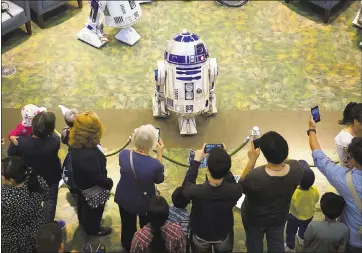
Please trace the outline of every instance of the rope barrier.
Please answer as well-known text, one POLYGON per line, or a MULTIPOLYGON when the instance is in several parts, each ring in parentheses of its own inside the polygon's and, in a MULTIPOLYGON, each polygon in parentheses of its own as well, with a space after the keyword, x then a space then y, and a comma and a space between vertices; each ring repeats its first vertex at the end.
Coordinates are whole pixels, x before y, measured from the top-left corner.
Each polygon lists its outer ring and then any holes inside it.
MULTIPOLYGON (((106 153, 105 154, 106 157, 112 156, 117 154, 128 146, 131 142, 131 138, 129 138, 127 142, 124 145, 117 149, 106 153)), ((164 154, 163 153, 162 157, 171 162, 177 165, 184 167, 189 167, 189 164, 178 161, 164 154)), ((243 143, 230 153, 229 155, 232 156, 236 154, 238 152, 244 147, 245 147, 250 140, 250 137, 248 136, 243 143)), ((54 133, 60 137, 61 135, 55 128, 54 133)), ((313 163, 312 165, 308 165, 311 167, 316 167, 313 163)), ((155 153, 157 153, 157 150, 151 150, 155 153)), ((334 163, 338 164, 340 162, 336 161, 334 163)))
MULTIPOLYGON (((124 149, 130 144, 131 140, 131 138, 129 138, 127 142, 124 145, 117 149, 106 153, 105 154, 106 157, 112 156, 117 154, 124 149)), ((171 162, 177 165, 184 167, 189 167, 189 164, 178 161, 170 157, 165 154, 163 154, 162 157, 171 162)), ((231 156, 235 155, 238 152, 249 142, 250 138, 251 137, 247 137, 245 141, 243 143, 230 153, 230 157, 231 156)), ((57 136, 61 137, 61 134, 55 129, 54 131, 57 136)), ((151 150, 155 153, 157 153, 157 150, 151 150)))

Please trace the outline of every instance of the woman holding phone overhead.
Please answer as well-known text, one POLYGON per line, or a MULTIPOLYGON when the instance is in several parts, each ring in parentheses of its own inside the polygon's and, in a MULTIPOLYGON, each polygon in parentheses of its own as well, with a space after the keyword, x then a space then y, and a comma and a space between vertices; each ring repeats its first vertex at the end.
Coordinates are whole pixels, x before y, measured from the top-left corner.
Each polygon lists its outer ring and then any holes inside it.
POLYGON ((335 138, 335 142, 338 155, 339 155, 340 165, 350 169, 352 169, 351 160, 347 150, 348 147, 354 137, 362 137, 362 103, 350 102, 345 108, 343 114, 343 118, 338 123, 344 127, 335 138))
POLYGON ((132 138, 132 142, 134 146, 133 150, 126 149, 121 151, 119 155, 119 161, 121 178, 117 186, 115 197, 115 201, 119 207, 122 225, 121 238, 121 244, 125 250, 130 251, 132 239, 137 229, 137 215, 139 218, 141 228, 148 223, 146 215, 149 199, 156 194, 155 184, 161 184, 164 180, 164 167, 162 163, 162 156, 164 145, 161 138, 159 138, 159 132, 153 125, 142 125, 134 131, 132 138), (150 151, 157 146, 157 159, 150 156, 150 151))

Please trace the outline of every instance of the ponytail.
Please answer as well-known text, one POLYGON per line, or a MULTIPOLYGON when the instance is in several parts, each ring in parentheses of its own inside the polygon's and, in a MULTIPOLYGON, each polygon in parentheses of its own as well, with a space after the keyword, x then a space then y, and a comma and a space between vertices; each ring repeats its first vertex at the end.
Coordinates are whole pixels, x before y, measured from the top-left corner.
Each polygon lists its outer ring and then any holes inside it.
POLYGON ((356 120, 361 123, 362 123, 362 103, 350 102, 346 107, 343 113, 343 119, 338 122, 340 125, 344 125, 353 124, 354 122, 354 120, 356 120))
POLYGON ((162 226, 166 223, 169 215, 169 207, 166 200, 161 196, 153 196, 150 201, 147 213, 147 218, 149 219, 151 227, 151 231, 153 236, 150 244, 150 248, 152 253, 166 253, 167 251, 165 238, 163 236, 162 230, 162 226))
POLYGON ((353 123, 354 119, 352 111, 353 107, 358 104, 355 102, 350 102, 345 108, 343 114, 343 119, 338 122, 341 125, 347 125, 353 123))
POLYGON ((167 252, 166 247, 166 243, 163 237, 161 227, 163 225, 162 223, 160 227, 159 224, 153 226, 151 222, 151 229, 153 237, 150 245, 151 251, 153 253, 165 253, 167 252))

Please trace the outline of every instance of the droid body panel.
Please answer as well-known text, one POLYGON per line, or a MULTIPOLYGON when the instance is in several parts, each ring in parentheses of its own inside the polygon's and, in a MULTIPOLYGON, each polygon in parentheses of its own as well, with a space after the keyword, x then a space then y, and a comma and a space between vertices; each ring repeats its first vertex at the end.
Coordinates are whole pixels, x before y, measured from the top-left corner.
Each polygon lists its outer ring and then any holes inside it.
POLYGON ((217 63, 215 58, 210 58, 206 47, 202 40, 196 35, 188 32, 184 30, 182 33, 175 36, 169 41, 164 53, 164 61, 158 61, 158 67, 155 72, 156 85, 153 100, 153 117, 165 117, 169 116, 171 112, 179 116, 178 120, 179 122, 180 134, 185 135, 192 135, 197 133, 195 118, 197 114, 211 115, 217 113, 216 102, 216 97, 214 93, 215 86, 215 82, 217 75, 217 63))
POLYGON ((138 2, 132 0, 126 1, 120 1, 122 0, 114 1, 90 0, 89 2, 91 9, 90 15, 85 26, 77 35, 78 39, 79 39, 95 47, 99 48, 109 41, 105 34, 103 32, 103 25, 101 21, 101 15, 103 12, 104 22, 107 26, 123 28, 115 37, 117 39, 127 44, 132 45, 136 43, 141 37, 131 26, 137 22, 142 15, 142 11, 138 2))

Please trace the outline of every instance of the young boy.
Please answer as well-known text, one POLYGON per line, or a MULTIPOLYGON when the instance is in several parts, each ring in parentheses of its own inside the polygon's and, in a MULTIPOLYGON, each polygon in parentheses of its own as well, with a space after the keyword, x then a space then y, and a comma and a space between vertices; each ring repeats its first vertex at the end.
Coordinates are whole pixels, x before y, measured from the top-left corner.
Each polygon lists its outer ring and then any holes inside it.
POLYGON ((297 236, 299 244, 303 246, 304 236, 305 231, 312 220, 315 212, 315 205, 319 200, 319 193, 317 188, 313 185, 315 181, 315 177, 314 173, 311 169, 308 164, 305 160, 299 160, 298 162, 301 164, 304 170, 303 176, 301 182, 299 186, 294 193, 291 201, 290 212, 287 223, 286 228, 286 244, 285 248, 286 252, 295 252, 295 238, 298 230, 298 236, 297 236))
POLYGON ((79 113, 78 109, 72 108, 73 109, 69 109, 63 106, 64 105, 59 105, 59 106, 61 109, 64 116, 64 119, 67 126, 63 128, 63 129, 61 132, 61 139, 62 143, 68 146, 69 138, 70 128, 73 127, 75 118, 76 118, 79 113))
POLYGON ((189 214, 187 210, 186 209, 187 206, 190 202, 190 200, 186 198, 183 194, 183 189, 184 189, 181 185, 181 187, 176 188, 172 195, 172 199, 173 205, 170 205, 169 210, 169 221, 175 223, 179 224, 183 230, 185 234, 185 238, 188 239, 189 237, 189 214))
POLYGON ((348 240, 349 233, 348 228, 345 224, 337 222, 336 218, 337 219, 341 214, 345 205, 345 201, 342 197, 331 192, 328 192, 323 195, 320 203, 322 211, 326 218, 322 221, 313 221, 308 227, 305 233, 304 238, 304 251, 316 253, 325 252, 331 253, 336 252, 344 252, 347 244, 348 240))
POLYGON ((63 237, 63 233, 57 222, 52 222, 44 224, 40 227, 37 233, 36 238, 37 251, 38 253, 59 252, 63 252, 64 250, 63 237))

